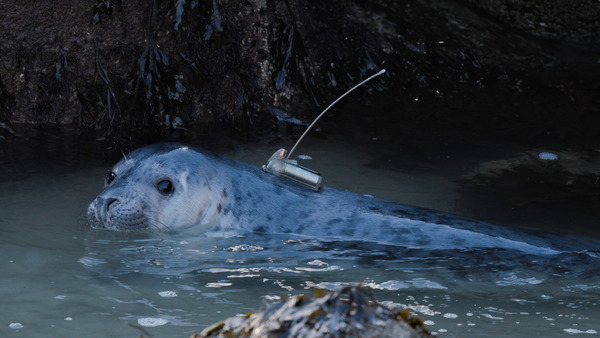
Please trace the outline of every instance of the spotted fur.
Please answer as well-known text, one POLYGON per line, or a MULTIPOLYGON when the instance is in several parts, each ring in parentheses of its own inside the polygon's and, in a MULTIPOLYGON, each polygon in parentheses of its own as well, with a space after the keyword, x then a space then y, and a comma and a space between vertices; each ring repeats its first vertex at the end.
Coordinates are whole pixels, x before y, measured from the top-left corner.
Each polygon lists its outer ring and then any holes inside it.
POLYGON ((164 143, 142 148, 128 155, 112 168, 112 180, 88 207, 88 220, 92 227, 120 231, 147 229, 159 230, 196 229, 196 233, 227 236, 249 233, 290 233, 310 236, 328 241, 347 240, 370 241, 392 245, 438 249, 497 248, 544 255, 557 254, 565 250, 599 249, 598 241, 590 240, 575 243, 559 235, 533 233, 493 225, 435 211, 403 205, 325 187, 318 193, 268 174, 253 166, 208 154, 185 145, 164 143), (171 180, 174 189, 171 195, 163 195, 156 187, 161 180, 171 180))

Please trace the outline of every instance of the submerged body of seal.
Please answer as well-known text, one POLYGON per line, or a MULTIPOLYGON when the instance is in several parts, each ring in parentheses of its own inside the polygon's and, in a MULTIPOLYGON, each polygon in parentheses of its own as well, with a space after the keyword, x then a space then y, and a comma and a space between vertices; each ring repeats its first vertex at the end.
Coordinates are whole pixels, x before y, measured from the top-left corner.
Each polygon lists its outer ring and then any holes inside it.
POLYGON ((398 246, 443 249, 494 248, 517 250, 530 254, 553 255, 562 251, 595 250, 597 241, 592 240, 574 243, 566 240, 561 235, 542 234, 499 227, 465 218, 425 209, 403 205, 325 187, 318 193, 268 174, 253 166, 232 160, 220 158, 181 144, 163 143, 142 148, 131 153, 114 166, 107 178, 104 190, 88 207, 88 220, 92 227, 111 230, 126 231, 145 229, 171 230, 182 229, 193 229, 192 233, 203 233, 222 236, 231 236, 250 232, 259 233, 290 233, 315 237, 322 240, 350 240, 369 241, 398 246))

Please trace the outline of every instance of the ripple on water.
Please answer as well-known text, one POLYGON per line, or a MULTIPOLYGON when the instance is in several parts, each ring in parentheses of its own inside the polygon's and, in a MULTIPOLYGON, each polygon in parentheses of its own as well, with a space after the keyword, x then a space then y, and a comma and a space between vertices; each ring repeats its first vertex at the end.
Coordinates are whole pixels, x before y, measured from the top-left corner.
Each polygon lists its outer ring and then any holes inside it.
POLYGON ((596 334, 599 333, 595 330, 591 329, 583 331, 584 330, 575 329, 571 328, 563 329, 563 331, 567 333, 572 335, 579 334, 596 334))
POLYGON ((307 262, 307 265, 313 265, 320 266, 327 265, 329 264, 320 260, 316 259, 317 260, 314 260, 307 262))
POLYGON ((562 287, 563 292, 564 291, 571 292, 588 291, 595 290, 600 290, 600 284, 594 283, 590 283, 592 284, 577 284, 569 286, 562 287))
MULTIPOLYGON (((362 286, 369 287, 376 290, 385 290, 394 291, 411 288, 424 289, 446 289, 448 288, 436 282, 421 278, 414 278, 406 281, 390 280, 380 283, 370 282, 361 284, 362 286)), ((334 291, 341 287, 350 285, 355 283, 341 282, 321 282, 317 284, 311 282, 307 282, 307 287, 316 287, 334 291)))
POLYGON ((232 283, 228 282, 210 282, 205 284, 206 287, 217 288, 223 287, 227 287, 232 285, 232 283))
POLYGON ((511 274, 506 276, 505 277, 504 275, 503 280, 499 280, 495 282, 496 285, 501 286, 508 286, 529 285, 536 285, 542 283, 543 281, 538 279, 534 277, 526 278, 521 278, 515 275, 516 274, 511 274))
POLYGON ((321 268, 299 267, 295 267, 295 269, 299 271, 314 272, 333 271, 340 270, 344 270, 340 267, 335 265, 330 265, 332 266, 328 266, 321 268))
POLYGON ((79 258, 78 262, 88 267, 93 267, 108 263, 107 262, 107 261, 103 259, 99 259, 86 256, 79 258))

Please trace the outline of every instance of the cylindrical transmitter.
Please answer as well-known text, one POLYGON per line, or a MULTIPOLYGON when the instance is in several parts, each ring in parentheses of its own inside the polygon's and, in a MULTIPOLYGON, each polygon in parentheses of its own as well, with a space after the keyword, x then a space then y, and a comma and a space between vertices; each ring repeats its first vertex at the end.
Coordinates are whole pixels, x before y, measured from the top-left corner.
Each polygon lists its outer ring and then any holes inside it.
POLYGON ((307 186, 316 191, 319 191, 323 179, 319 173, 304 167, 298 165, 295 160, 290 160, 285 158, 286 153, 286 149, 280 149, 271 156, 266 165, 263 165, 263 170, 279 177, 287 178, 307 186))

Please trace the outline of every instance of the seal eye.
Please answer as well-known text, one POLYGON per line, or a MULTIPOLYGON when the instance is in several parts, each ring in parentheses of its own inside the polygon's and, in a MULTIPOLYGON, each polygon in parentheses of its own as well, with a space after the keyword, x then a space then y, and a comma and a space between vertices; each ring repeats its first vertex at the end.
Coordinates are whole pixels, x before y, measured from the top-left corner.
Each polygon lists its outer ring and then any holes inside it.
POLYGON ((106 184, 109 184, 115 180, 116 176, 116 175, 113 171, 109 172, 106 178, 106 184))
POLYGON ((158 182, 156 186, 160 193, 166 196, 172 194, 174 190, 174 188, 172 182, 169 180, 162 180, 158 182))

